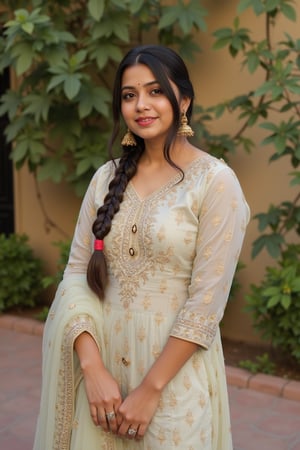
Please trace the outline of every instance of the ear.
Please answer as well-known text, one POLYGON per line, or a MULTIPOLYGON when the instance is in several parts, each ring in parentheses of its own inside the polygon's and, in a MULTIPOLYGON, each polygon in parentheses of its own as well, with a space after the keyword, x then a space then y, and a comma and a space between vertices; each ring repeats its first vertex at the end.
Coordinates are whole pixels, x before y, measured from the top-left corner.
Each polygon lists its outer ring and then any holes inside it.
POLYGON ((184 96, 180 101, 179 107, 180 105, 180 111, 182 112, 184 111, 185 113, 188 109, 191 102, 191 99, 188 97, 184 96))

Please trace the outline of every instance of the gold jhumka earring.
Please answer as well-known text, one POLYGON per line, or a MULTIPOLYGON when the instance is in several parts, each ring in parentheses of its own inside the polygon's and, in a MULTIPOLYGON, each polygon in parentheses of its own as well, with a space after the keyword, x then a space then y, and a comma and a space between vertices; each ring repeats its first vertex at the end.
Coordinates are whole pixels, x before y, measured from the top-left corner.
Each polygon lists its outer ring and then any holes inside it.
POLYGON ((185 111, 183 111, 181 115, 180 126, 177 132, 178 137, 179 136, 186 137, 190 137, 194 136, 194 132, 190 126, 189 127, 188 122, 185 111))
POLYGON ((121 145, 128 146, 136 146, 137 144, 135 139, 132 133, 128 128, 127 131, 123 138, 121 142, 121 145))

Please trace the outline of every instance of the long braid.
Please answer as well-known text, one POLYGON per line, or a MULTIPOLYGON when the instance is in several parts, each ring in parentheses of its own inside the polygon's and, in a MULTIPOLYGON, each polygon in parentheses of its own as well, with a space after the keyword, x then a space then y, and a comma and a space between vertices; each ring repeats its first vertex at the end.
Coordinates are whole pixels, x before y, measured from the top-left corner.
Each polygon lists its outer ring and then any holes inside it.
MULTIPOLYGON (((137 170, 137 163, 143 151, 141 147, 131 147, 129 148, 123 147, 124 151, 123 155, 120 160, 115 172, 115 176, 109 184, 108 191, 104 199, 103 205, 97 210, 97 217, 93 225, 93 232, 96 239, 103 240, 105 236, 109 233, 114 215, 119 211, 121 202, 122 202, 125 190, 129 181, 135 174, 137 170)), ((89 286, 98 296, 102 301, 104 298, 104 291, 107 284, 107 267, 104 252, 95 250, 89 262, 87 273, 87 279, 89 286)))

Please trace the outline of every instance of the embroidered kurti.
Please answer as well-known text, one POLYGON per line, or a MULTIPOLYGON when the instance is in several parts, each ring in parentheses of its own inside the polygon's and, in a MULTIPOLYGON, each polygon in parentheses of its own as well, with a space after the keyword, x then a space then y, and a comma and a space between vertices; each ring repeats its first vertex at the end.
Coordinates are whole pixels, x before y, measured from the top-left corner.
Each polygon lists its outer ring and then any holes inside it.
POLYGON ((73 240, 69 261, 47 320, 43 344, 43 383, 41 407, 35 442, 34 450, 174 450, 232 450, 228 401, 219 323, 223 315, 249 217, 249 209, 236 176, 226 164, 209 155, 205 155, 190 163, 181 182, 181 174, 175 175, 168 183, 144 199, 140 199, 131 182, 127 186, 119 212, 114 216, 110 233, 105 238, 105 253, 108 265, 109 279, 104 302, 100 302, 87 286, 86 271, 93 245, 92 224, 107 192, 109 182, 113 177, 115 166, 110 162, 101 167, 92 179, 81 208, 73 240), (197 343, 200 347, 164 389, 158 408, 142 441, 125 440, 106 433, 92 423, 78 360, 73 348, 74 339, 84 330, 91 333, 98 345, 105 365, 119 383, 123 397, 139 384, 163 348, 170 335, 182 339, 197 343))

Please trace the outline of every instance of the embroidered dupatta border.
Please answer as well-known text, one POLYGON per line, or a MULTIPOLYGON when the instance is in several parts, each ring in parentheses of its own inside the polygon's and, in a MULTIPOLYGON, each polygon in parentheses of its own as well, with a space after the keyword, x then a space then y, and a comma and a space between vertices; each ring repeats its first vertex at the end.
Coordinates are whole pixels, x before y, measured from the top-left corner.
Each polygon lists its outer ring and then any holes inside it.
POLYGON ((72 428, 75 405, 75 380, 73 358, 73 348, 74 342, 79 335, 85 331, 91 334, 99 347, 99 341, 94 320, 88 315, 76 316, 66 325, 63 336, 62 341, 57 393, 56 404, 54 439, 54 445, 53 450, 69 450, 72 428))

